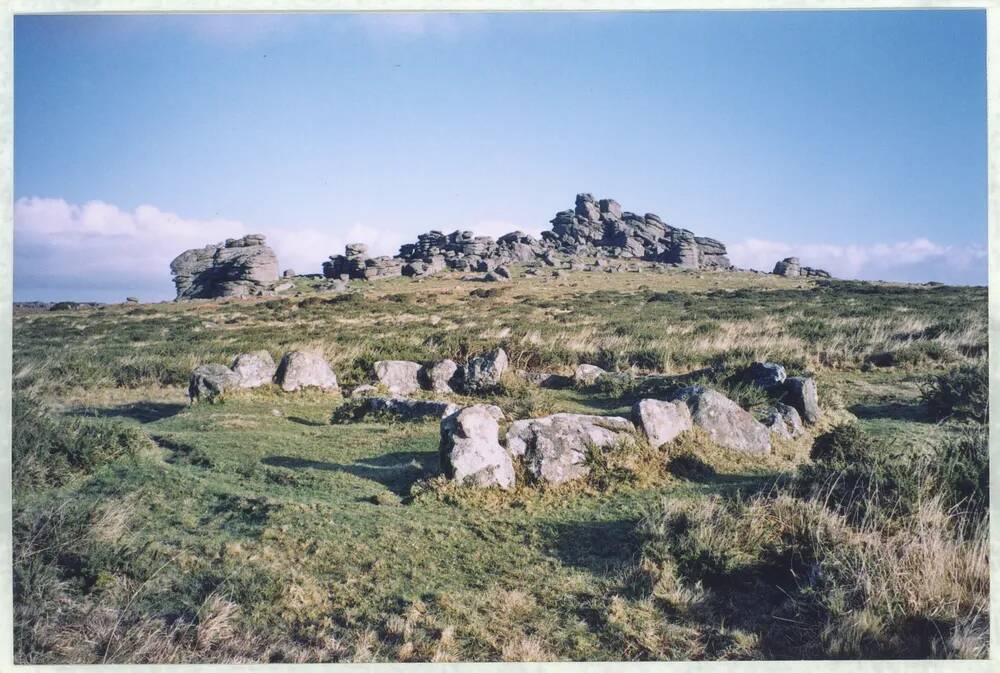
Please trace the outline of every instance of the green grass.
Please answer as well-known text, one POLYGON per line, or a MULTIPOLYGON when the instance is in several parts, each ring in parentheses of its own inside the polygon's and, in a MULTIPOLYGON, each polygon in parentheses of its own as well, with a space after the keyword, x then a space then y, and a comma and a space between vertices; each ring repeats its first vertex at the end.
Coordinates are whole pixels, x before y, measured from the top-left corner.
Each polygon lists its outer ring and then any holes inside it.
MULTIPOLYGON (((592 457, 593 479, 562 487, 521 486, 510 493, 470 491, 439 482, 437 422, 400 423, 373 418, 330 424, 341 397, 316 393, 284 394, 271 387, 229 396, 222 404, 186 406, 183 390, 191 369, 203 362, 229 363, 239 352, 266 349, 277 359, 285 350, 314 345, 325 350, 342 384, 369 383, 374 360, 465 358, 482 350, 503 345, 515 368, 567 372, 578 363, 593 363, 628 374, 587 389, 545 390, 509 380, 490 398, 515 419, 561 411, 626 415, 645 374, 676 375, 711 366, 732 370, 755 359, 779 360, 792 372, 816 375, 825 418, 813 436, 849 421, 903 455, 933 455, 945 442, 964 442, 969 424, 956 418, 939 422, 921 391, 957 364, 982 364, 986 348, 985 289, 829 283, 746 274, 672 272, 635 274, 569 273, 563 278, 525 278, 491 290, 450 277, 357 284, 346 294, 316 295, 300 282, 301 297, 17 313, 14 332, 15 388, 53 406, 26 446, 40 447, 35 466, 62 459, 59 480, 21 477, 15 483, 16 656, 20 662, 385 661, 726 658, 779 656, 758 620, 729 630, 725 615, 690 608, 652 578, 644 527, 663 499, 697 508, 716 495, 725 502, 763 492, 789 477, 810 448, 812 436, 778 449, 766 460, 727 455, 695 431, 659 453, 643 448, 592 457), (875 367, 869 356, 886 352, 905 354, 875 367), (100 438, 96 445, 72 437, 100 438)), ((982 499, 975 446, 966 442, 941 459, 956 493, 982 499)), ((758 391, 739 388, 721 374, 702 378, 752 410, 765 402, 758 391)), ((752 593, 732 594, 753 606, 752 593)))

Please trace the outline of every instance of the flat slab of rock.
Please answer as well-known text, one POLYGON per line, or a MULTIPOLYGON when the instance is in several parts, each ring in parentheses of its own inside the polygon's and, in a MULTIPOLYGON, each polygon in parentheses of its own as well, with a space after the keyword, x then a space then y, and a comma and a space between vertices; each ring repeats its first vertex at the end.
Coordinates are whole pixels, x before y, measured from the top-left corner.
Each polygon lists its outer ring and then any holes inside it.
POLYGON ((227 390, 238 387, 240 379, 233 371, 224 365, 218 364, 203 364, 194 369, 189 379, 188 395, 192 402, 199 401, 216 401, 227 390))
POLYGON ((670 442, 684 432, 692 428, 693 423, 690 411, 686 403, 682 401, 669 402, 651 399, 645 399, 634 404, 632 411, 633 419, 637 425, 641 427, 650 445, 654 448, 658 448, 670 442))
POLYGON ((511 489, 515 484, 515 475, 510 453, 499 443, 499 420, 503 418, 503 411, 492 405, 473 405, 461 409, 443 418, 441 422, 440 461, 445 476, 462 484, 483 487, 497 486, 503 489, 511 489))
POLYGON ((321 354, 311 351, 292 351, 283 356, 274 378, 284 391, 291 392, 307 387, 315 387, 328 391, 338 390, 338 382, 326 359, 321 354))
POLYGON ((635 426, 625 418, 562 413, 544 417, 517 421, 511 424, 506 436, 507 446, 513 456, 523 456, 527 470, 538 480, 556 484, 587 476, 589 469, 585 463, 588 450, 592 447, 603 449, 611 448, 629 437, 635 430, 635 426))
POLYGON ((819 420, 821 413, 818 401, 817 387, 814 379, 802 377, 789 377, 784 384, 785 395, 783 401, 797 410, 803 420, 809 424, 814 424, 819 420))
POLYGON ((699 386, 689 386, 676 392, 672 401, 684 401, 690 410, 693 424, 704 429, 713 441, 720 446, 737 451, 754 454, 766 454, 771 452, 770 430, 733 401, 716 391, 699 386))
POLYGON ((458 405, 444 401, 415 399, 399 396, 384 397, 378 396, 368 397, 366 404, 366 413, 382 413, 398 417, 403 420, 415 420, 425 418, 442 418, 461 410, 458 405))
POLYGON ((239 388, 255 388, 272 382, 277 368, 269 352, 263 350, 250 353, 240 354, 234 359, 232 370, 239 378, 239 388))
POLYGON ((421 365, 415 362, 391 360, 388 361, 378 361, 374 363, 375 374, 379 382, 395 395, 407 395, 420 389, 420 379, 421 365))

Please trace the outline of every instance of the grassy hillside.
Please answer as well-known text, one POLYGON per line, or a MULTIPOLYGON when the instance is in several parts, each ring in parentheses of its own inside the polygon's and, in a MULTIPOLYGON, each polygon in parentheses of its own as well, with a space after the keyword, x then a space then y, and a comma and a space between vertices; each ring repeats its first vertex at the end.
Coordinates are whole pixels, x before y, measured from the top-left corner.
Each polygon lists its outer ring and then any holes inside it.
MULTIPOLYGON (((316 294, 301 277, 297 297, 19 312, 14 325, 15 443, 15 649, 20 662, 370 661, 985 656, 988 586, 982 481, 986 463, 982 420, 987 342, 986 289, 796 280, 765 275, 647 270, 641 273, 564 272, 562 277, 518 277, 504 284, 461 281, 455 276, 358 284, 344 294, 316 294), (330 423, 341 397, 315 392, 284 394, 272 387, 228 395, 223 404, 187 406, 187 375, 198 363, 229 363, 241 351, 322 348, 343 386, 369 382, 377 359, 464 359, 499 344, 509 353, 514 369, 568 372, 580 362, 632 374, 589 390, 544 390, 511 379, 490 399, 515 419, 562 411, 624 414, 648 374, 672 376, 709 366, 731 368, 765 358, 817 379, 825 419, 802 440, 779 444, 773 456, 755 459, 725 452, 694 430, 658 451, 640 445, 595 457, 587 481, 555 488, 524 484, 511 493, 460 489, 438 478, 438 424, 376 420, 330 423)), ((752 393, 736 399, 753 409, 752 393)))

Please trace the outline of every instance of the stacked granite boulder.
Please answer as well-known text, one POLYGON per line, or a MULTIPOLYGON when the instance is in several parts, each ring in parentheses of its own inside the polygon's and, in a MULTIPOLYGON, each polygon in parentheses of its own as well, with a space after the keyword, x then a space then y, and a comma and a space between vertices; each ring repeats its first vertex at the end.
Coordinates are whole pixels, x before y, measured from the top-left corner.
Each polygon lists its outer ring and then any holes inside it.
POLYGON ((709 269, 732 269, 725 245, 714 239, 697 236, 690 231, 668 225, 657 215, 649 212, 641 216, 626 211, 613 199, 596 200, 591 194, 577 194, 575 209, 558 212, 551 222, 551 230, 543 232, 540 239, 521 231, 515 231, 494 239, 488 236, 476 236, 472 231, 460 230, 447 234, 437 229, 419 235, 416 242, 402 245, 396 258, 367 258, 367 250, 362 244, 352 244, 342 256, 331 257, 323 266, 326 277, 371 278, 387 275, 423 276, 445 270, 488 272, 510 264, 580 265, 585 258, 594 258, 596 266, 606 266, 606 258, 619 258, 645 261, 686 268, 709 269))
POLYGON ((278 278, 278 262, 273 250, 265 244, 265 237, 258 234, 251 234, 238 239, 231 239, 199 249, 191 249, 182 253, 172 261, 170 267, 179 300, 187 299, 258 296, 271 293, 278 278))
POLYGON ((376 278, 400 276, 403 272, 403 262, 387 256, 369 257, 367 245, 360 243, 351 243, 345 246, 345 255, 331 256, 322 266, 324 277, 329 278, 346 280, 350 279, 371 280, 376 278))
POLYGON ((789 257, 777 262, 772 273, 778 275, 789 277, 810 277, 831 278, 831 274, 825 270, 805 266, 801 266, 800 261, 797 257, 789 257))

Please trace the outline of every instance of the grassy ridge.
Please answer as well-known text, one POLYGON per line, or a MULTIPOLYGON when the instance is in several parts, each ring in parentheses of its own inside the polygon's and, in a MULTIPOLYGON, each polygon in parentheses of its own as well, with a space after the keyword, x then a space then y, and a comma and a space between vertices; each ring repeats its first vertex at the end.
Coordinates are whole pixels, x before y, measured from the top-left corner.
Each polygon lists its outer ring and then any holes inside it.
MULTIPOLYGON (((448 278, 380 282, 344 295, 26 313, 15 316, 15 410, 15 528, 16 656, 22 662, 602 660, 865 656, 983 656, 985 530, 970 503, 986 462, 976 414, 986 347, 985 289, 826 284, 754 275, 672 272, 635 274, 571 273, 565 278, 522 278, 509 285, 471 284, 448 278), (369 382, 371 362, 383 358, 464 358, 482 348, 503 345, 517 367, 559 370, 584 361, 639 374, 670 374, 767 357, 816 375, 826 418, 811 438, 781 447, 765 461, 720 452, 695 431, 657 452, 648 448, 596 457, 590 480, 560 488, 521 487, 511 494, 462 490, 437 481, 437 423, 398 423, 380 419, 330 424, 339 396, 262 389, 230 396, 223 404, 186 406, 182 387, 192 367, 263 347, 274 355, 305 344, 323 347, 343 383, 369 382), (909 586, 884 580, 878 592, 858 593, 836 573, 826 585, 799 584, 809 554, 824 567, 848 561, 876 568, 944 560, 965 574, 912 578, 926 588, 918 603, 899 602, 909 586), (911 478, 863 518, 826 505, 829 483, 850 471, 866 486, 911 478), (893 456, 881 462, 851 454, 849 450, 875 446, 893 456), (913 645, 919 627, 936 629, 931 650, 913 645), (941 550, 934 558, 891 554, 920 548, 941 550), (752 542, 744 534, 762 521, 772 523, 752 542), (23 401, 28 393, 46 402, 48 412, 23 401), (885 551, 881 558, 858 556, 871 547, 885 551)), ((560 411, 623 413, 634 390, 627 385, 547 392, 510 381, 492 400, 516 417, 560 411)))

